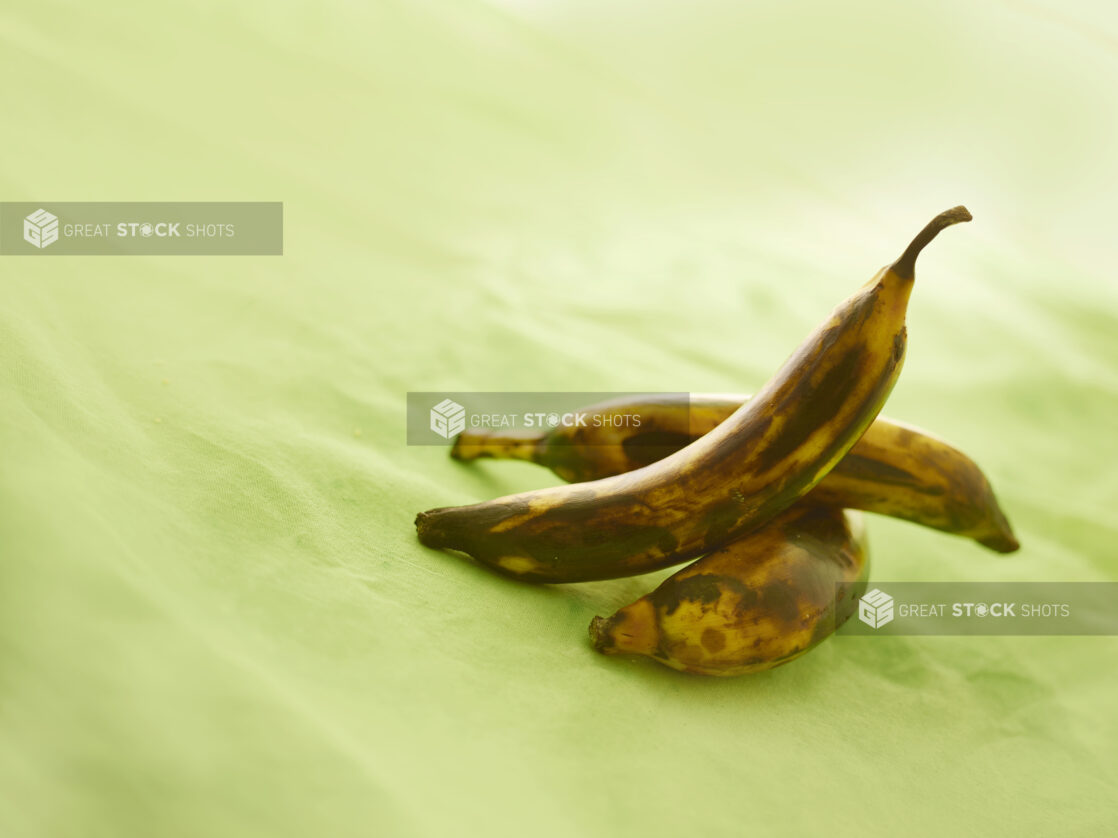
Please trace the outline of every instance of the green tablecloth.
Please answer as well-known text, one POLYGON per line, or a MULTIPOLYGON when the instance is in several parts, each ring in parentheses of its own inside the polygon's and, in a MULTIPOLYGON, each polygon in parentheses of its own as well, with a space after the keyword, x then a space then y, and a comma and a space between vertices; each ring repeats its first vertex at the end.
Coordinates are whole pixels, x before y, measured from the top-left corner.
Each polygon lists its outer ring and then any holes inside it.
POLYGON ((407 390, 753 391, 836 302, 893 257, 935 211, 966 202, 976 221, 946 233, 923 256, 910 314, 908 364, 886 412, 949 437, 988 470, 1025 547, 1011 558, 891 519, 869 520, 875 578, 903 580, 1115 580, 1118 289, 1111 264, 1118 179, 1118 16, 1104 4, 695 3, 424 0, 412 3, 8 3, 0 22, 0 196, 6 200, 284 200, 287 220, 283 257, 0 258, 0 828, 2 836, 678 835, 864 834, 1101 835, 1115 830, 1118 641, 1111 638, 835 638, 792 665, 754 677, 709 681, 592 652, 586 623, 652 588, 655 577, 550 589, 518 585, 416 544, 412 522, 418 509, 478 500, 555 481, 528 464, 453 464, 442 449, 403 444, 407 390))

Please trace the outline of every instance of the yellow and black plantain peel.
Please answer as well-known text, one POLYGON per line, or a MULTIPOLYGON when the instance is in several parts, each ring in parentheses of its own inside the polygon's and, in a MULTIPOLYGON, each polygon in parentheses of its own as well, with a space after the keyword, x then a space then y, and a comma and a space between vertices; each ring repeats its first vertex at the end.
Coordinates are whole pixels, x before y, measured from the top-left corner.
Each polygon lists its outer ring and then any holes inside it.
POLYGON ((504 574, 535 582, 574 582, 631 575, 669 566, 703 554, 763 526, 806 494, 841 460, 874 420, 900 373, 906 345, 905 314, 913 283, 915 261, 921 249, 946 227, 972 218, 965 208, 957 207, 934 218, 893 264, 884 268, 842 304, 800 346, 755 397, 709 433, 675 453, 638 470, 595 481, 542 489, 470 506, 435 509, 418 515, 416 522, 420 542, 432 547, 455 549, 504 574))
POLYGON ((598 651, 612 655, 641 654, 678 670, 707 675, 737 675, 769 669, 795 659, 829 636, 852 614, 868 580, 868 553, 858 513, 804 503, 791 508, 762 529, 736 540, 669 577, 652 592, 607 618, 595 617, 590 625, 591 642, 598 651))
MULTIPOLYGON (((802 501, 862 510, 887 515, 973 539, 992 550, 1009 554, 1020 547, 984 473, 968 455, 926 431, 879 416, 849 452, 802 501)), ((679 450, 714 429, 747 401, 749 396, 697 394, 686 396, 666 394, 618 399, 578 410, 587 420, 585 425, 557 428, 545 433, 515 435, 482 429, 464 431, 455 442, 451 456, 461 460, 487 458, 527 460, 544 466, 570 482, 593 480, 638 469, 679 450), (617 420, 639 417, 641 424, 617 420)))

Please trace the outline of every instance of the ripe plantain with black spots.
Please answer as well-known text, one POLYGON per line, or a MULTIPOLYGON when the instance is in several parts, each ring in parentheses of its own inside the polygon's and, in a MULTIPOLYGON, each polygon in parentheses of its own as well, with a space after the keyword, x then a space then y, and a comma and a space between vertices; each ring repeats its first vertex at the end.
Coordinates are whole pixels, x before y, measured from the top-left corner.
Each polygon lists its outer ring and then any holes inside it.
POLYGON ((589 626, 593 647, 608 655, 644 655, 675 669, 703 675, 736 675, 766 670, 795 659, 828 637, 852 614, 868 580, 868 554, 859 513, 804 503, 792 508, 761 529, 732 542, 671 576, 652 592, 607 618, 595 617, 589 626))

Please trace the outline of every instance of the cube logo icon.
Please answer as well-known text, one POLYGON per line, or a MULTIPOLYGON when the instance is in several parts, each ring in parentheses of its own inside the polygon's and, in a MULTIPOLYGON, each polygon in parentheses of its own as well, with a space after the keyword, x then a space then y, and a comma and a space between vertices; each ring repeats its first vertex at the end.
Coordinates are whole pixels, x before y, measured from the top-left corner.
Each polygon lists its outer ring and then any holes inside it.
POLYGON ((859 619, 864 623, 875 629, 884 626, 894 619, 894 601, 892 597, 879 589, 875 588, 860 598, 858 613, 859 619))
POLYGON ((430 426, 432 431, 446 439, 455 436, 465 429, 465 408, 448 398, 433 407, 430 412, 430 426))
POLYGON ((23 239, 41 250, 59 239, 58 229, 59 225, 58 218, 44 209, 40 209, 24 218, 23 239))

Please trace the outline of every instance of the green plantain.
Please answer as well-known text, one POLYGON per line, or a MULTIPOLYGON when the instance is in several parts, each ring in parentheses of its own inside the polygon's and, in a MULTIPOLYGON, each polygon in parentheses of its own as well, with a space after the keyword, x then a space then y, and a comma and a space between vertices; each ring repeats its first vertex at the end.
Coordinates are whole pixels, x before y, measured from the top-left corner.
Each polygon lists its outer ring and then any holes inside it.
POLYGON ((644 655, 673 668, 703 675, 735 675, 765 670, 795 659, 826 638, 852 614, 868 580, 868 556, 859 513, 844 513, 835 508, 800 503, 763 528, 734 541, 677 572, 650 593, 607 618, 595 617, 589 626, 593 646, 602 653, 644 655))
POLYGON ((906 344, 904 320, 918 254, 943 228, 972 218, 965 208, 957 207, 934 218, 893 264, 884 268, 842 304, 799 347, 755 397, 709 433, 674 454, 638 470, 595 481, 548 488, 463 507, 441 508, 418 514, 416 522, 420 542, 432 547, 455 549, 500 572, 533 582, 573 582, 632 575, 675 564, 708 552, 768 522, 812 489, 850 449, 877 415, 901 370, 906 344))
MULTIPOLYGON (((996 552, 1009 553, 1020 547, 985 475, 974 461, 951 445, 922 430, 879 416, 844 458, 803 500, 884 514, 973 539, 996 552)), ((574 427, 560 426, 549 432, 513 434, 482 430, 467 430, 456 439, 451 455, 466 461, 482 457, 530 460, 573 482, 598 479, 641 468, 678 450, 711 431, 731 415, 750 397, 733 395, 681 395, 664 394, 614 400, 580 410, 587 424, 574 427)))

